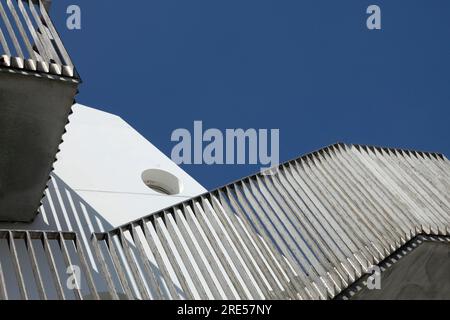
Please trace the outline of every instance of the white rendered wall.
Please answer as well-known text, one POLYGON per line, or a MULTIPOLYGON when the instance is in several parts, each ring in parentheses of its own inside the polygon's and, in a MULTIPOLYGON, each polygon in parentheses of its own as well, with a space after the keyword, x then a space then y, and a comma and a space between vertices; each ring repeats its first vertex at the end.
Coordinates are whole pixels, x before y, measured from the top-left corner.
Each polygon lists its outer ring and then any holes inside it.
POLYGON ((107 231, 116 227, 206 192, 203 187, 118 116, 77 104, 73 108, 74 112, 71 116, 55 165, 55 169, 48 187, 41 212, 32 224, 0 224, 0 228, 43 230, 49 229, 53 230, 76 231, 75 221, 71 222, 75 211, 80 220, 88 217, 95 232, 107 231), (148 188, 141 179, 142 172, 152 168, 168 171, 180 179, 184 187, 180 194, 172 196, 165 195, 148 188), (54 221, 55 214, 60 221, 54 221))
MULTIPOLYGON (((203 187, 118 116, 77 104, 73 107, 73 111, 57 159, 40 212, 34 222, 29 224, 17 223, 0 223, 0 229, 75 231, 81 236, 89 262, 98 272, 89 243, 93 232, 104 232, 206 192, 203 187), (169 172, 181 180, 184 189, 180 194, 172 196, 164 195, 147 187, 142 180, 141 173, 148 169, 161 169, 169 172)), ((0 244, 0 257, 9 250, 5 244, 0 244)), ((13 271, 7 266, 3 266, 5 276, 12 275, 13 271)), ((12 298, 19 298, 18 291, 13 288, 12 298)), ((30 283, 34 280, 30 277, 26 282, 30 283)), ((19 255, 26 255, 26 252, 19 252, 19 255)))
POLYGON ((115 227, 190 198, 206 191, 202 186, 180 168, 123 120, 117 116, 79 105, 75 105, 67 130, 55 168, 55 173, 97 211, 111 226, 115 227), (148 188, 141 179, 141 174, 145 170, 154 168, 164 170, 173 174, 181 180, 183 187, 181 194, 173 196, 163 195, 148 188))

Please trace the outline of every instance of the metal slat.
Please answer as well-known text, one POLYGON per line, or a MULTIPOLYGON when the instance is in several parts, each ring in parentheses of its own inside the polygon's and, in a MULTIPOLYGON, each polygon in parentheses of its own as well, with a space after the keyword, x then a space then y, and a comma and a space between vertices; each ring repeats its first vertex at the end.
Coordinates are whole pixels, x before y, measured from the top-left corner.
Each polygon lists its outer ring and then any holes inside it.
POLYGON ((81 269, 83 270, 90 292, 95 300, 99 300, 100 298, 97 291, 93 277, 91 272, 91 268, 89 266, 87 262, 85 253, 81 243, 79 240, 77 235, 75 235, 75 245, 81 265, 81 269))
POLYGON ((288 164, 285 170, 288 178, 290 177, 297 193, 312 212, 312 217, 317 218, 318 224, 325 228, 325 234, 329 234, 338 249, 337 252, 340 252, 348 258, 354 259, 352 256, 357 249, 356 245, 349 232, 345 227, 346 223, 343 217, 333 214, 334 213, 328 202, 321 198, 321 195, 311 182, 308 176, 301 176, 296 164, 288 164))
POLYGON ((21 13, 24 19, 29 31, 33 38, 34 42, 38 49, 39 53, 43 58, 44 62, 50 63, 50 57, 47 52, 45 48, 45 45, 42 44, 40 38, 37 33, 25 7, 24 2, 26 3, 27 0, 18 0, 18 6, 21 13))
POLYGON ((200 203, 194 202, 193 205, 195 216, 198 222, 200 227, 203 231, 211 245, 215 253, 220 260, 224 269, 241 299, 250 299, 248 290, 244 287, 243 282, 241 275, 231 259, 228 255, 221 238, 217 234, 212 226, 209 225, 204 212, 200 207, 200 203))
POLYGON ((423 177, 432 187, 436 188, 437 193, 436 198, 437 202, 442 197, 446 200, 447 204, 450 202, 450 195, 447 193, 450 189, 450 183, 445 179, 445 175, 436 164, 432 161, 427 161, 420 155, 414 152, 410 152, 415 158, 415 162, 411 159, 407 159, 410 164, 410 168, 418 170, 423 177), (421 165, 414 165, 417 163, 421 165))
POLYGON ((400 168, 396 167, 395 163, 390 159, 388 155, 381 157, 376 153, 375 152, 376 150, 372 152, 367 151, 367 156, 373 159, 385 168, 389 172, 392 174, 392 178, 396 181, 397 185, 406 193, 407 197, 419 207, 422 211, 431 213, 433 214, 427 214, 427 219, 433 220, 438 232, 443 232, 439 227, 441 223, 445 223, 445 219, 440 215, 432 203, 429 202, 427 198, 423 197, 417 196, 425 193, 423 189, 419 185, 418 187, 416 183, 409 174, 405 174, 404 165, 400 168))
POLYGON ((219 300, 224 298, 220 292, 218 286, 221 288, 221 279, 219 279, 220 276, 215 273, 211 266, 211 264, 203 251, 200 246, 200 245, 195 242, 195 237, 192 232, 189 228, 181 210, 174 209, 177 213, 174 216, 176 220, 176 224, 193 257, 196 262, 199 269, 206 282, 211 293, 214 299, 219 300))
POLYGON ((407 161, 402 161, 402 165, 399 165, 397 157, 394 152, 387 154, 380 151, 377 155, 382 159, 385 159, 385 161, 391 163, 392 167, 398 172, 404 172, 405 180, 409 181, 409 186, 415 194, 419 195, 422 200, 427 206, 433 210, 435 216, 439 221, 440 226, 444 226, 441 230, 445 235, 445 226, 448 222, 448 212, 450 208, 449 204, 444 197, 436 197, 437 192, 433 185, 429 183, 420 175, 418 175, 414 168, 411 168, 408 160, 408 156, 401 157, 407 161))
POLYGON ((24 58, 24 56, 21 48, 17 38, 10 22, 3 5, 1 1, 0 2, 0 14, 4 23, 5 24, 8 31, 10 37, 13 42, 13 43, 15 50, 19 57, 24 58))
POLYGON ((122 245, 126 260, 131 270, 133 276, 137 285, 139 292, 142 298, 147 300, 151 299, 146 289, 140 274, 137 268, 137 267, 136 263, 131 254, 131 250, 127 241, 127 240, 124 235, 122 227, 121 229, 120 227, 118 237, 119 235, 119 240, 122 245))
POLYGON ((380 242, 380 240, 377 234, 373 232, 364 217, 343 197, 339 190, 330 179, 324 175, 317 173, 315 167, 311 166, 309 160, 304 160, 302 163, 302 168, 310 177, 316 183, 320 183, 321 192, 326 194, 333 202, 333 207, 341 212, 341 215, 346 216, 349 220, 349 224, 352 224, 356 226, 355 231, 361 240, 358 249, 364 254, 364 258, 360 262, 365 272, 371 265, 376 264, 377 260, 380 259, 380 249, 375 246, 380 242))
POLYGON ((30 60, 31 59, 35 58, 38 62, 42 60, 40 56, 36 54, 36 53, 33 49, 31 43, 28 38, 28 36, 22 23, 19 18, 19 16, 16 9, 13 4, 12 0, 5 0, 7 1, 7 5, 13 17, 17 27, 21 35, 23 41, 28 52, 30 60))
POLYGON ((330 177, 328 172, 324 170, 323 166, 319 166, 315 164, 313 159, 310 159, 310 167, 316 176, 320 176, 324 178, 324 183, 336 194, 336 198, 340 203, 342 207, 360 222, 360 227, 365 235, 366 234, 369 241, 367 247, 371 255, 368 260, 371 265, 375 265, 381 261, 385 255, 389 253, 395 246, 395 242, 393 248, 390 248, 389 243, 389 239, 385 238, 385 234, 389 232, 384 225, 380 224, 377 219, 367 215, 367 209, 362 207, 358 201, 352 201, 349 192, 342 186, 343 182, 337 184, 334 177, 330 177))
POLYGON ((343 154, 334 148, 330 148, 327 153, 329 158, 333 158, 336 163, 335 165, 343 170, 343 175, 348 176, 351 181, 353 181, 353 185, 359 190, 362 195, 376 207, 377 207, 379 212, 383 212, 387 220, 392 220, 395 224, 400 233, 402 231, 401 240, 405 244, 411 237, 411 227, 412 223, 411 220, 406 219, 401 208, 392 204, 389 195, 385 193, 384 189, 381 188, 377 180, 369 178, 367 172, 361 168, 357 162, 352 165, 348 163, 348 161, 343 154), (391 214, 394 212, 399 213, 400 214, 391 214))
POLYGON ((339 235, 336 239, 342 238, 342 240, 346 245, 340 247, 344 249, 348 246, 350 251, 347 255, 347 259, 356 273, 355 275, 357 279, 362 275, 363 269, 367 267, 367 263, 363 262, 367 259, 368 255, 363 244, 364 242, 360 235, 360 231, 357 227, 357 223, 344 211, 339 206, 332 195, 323 191, 321 181, 315 177, 310 176, 307 172, 303 171, 303 164, 299 161, 292 166, 294 175, 297 179, 297 181, 305 191, 315 198, 315 203, 321 205, 324 209, 324 214, 329 217, 329 221, 333 221, 335 229, 339 235))
POLYGON ((318 218, 313 212, 315 208, 314 204, 308 203, 309 199, 303 199, 300 195, 300 187, 297 187, 295 182, 289 171, 289 167, 284 167, 277 176, 273 178, 275 184, 289 195, 289 200, 290 204, 298 209, 295 212, 297 217, 304 225, 315 246, 319 246, 316 250, 322 251, 325 260, 324 264, 328 266, 332 264, 331 268, 334 269, 339 279, 335 279, 331 276, 332 281, 334 282, 338 289, 340 288, 348 282, 348 276, 347 272, 343 266, 341 261, 345 261, 345 257, 341 249, 337 246, 336 242, 332 239, 328 228, 331 226, 326 222, 319 222, 318 218))
POLYGON ((389 192, 395 195, 400 198, 402 202, 408 206, 408 212, 417 216, 419 220, 418 221, 422 229, 422 231, 428 233, 433 232, 434 234, 438 234, 438 230, 435 226, 430 224, 426 217, 426 213, 421 210, 417 205, 397 183, 394 176, 392 174, 383 164, 378 161, 369 157, 365 152, 361 152, 353 148, 349 150, 357 157, 364 162, 364 165, 374 173, 375 173, 382 182, 384 187, 388 188, 389 192))
POLYGON ((163 296, 161 287, 153 270, 150 264, 149 258, 148 258, 138 234, 137 233, 136 228, 137 228, 141 227, 137 224, 132 224, 131 227, 131 231, 133 239, 134 242, 138 250, 139 255, 141 260, 143 261, 146 272, 147 270, 147 275, 150 279, 150 285, 155 291, 156 289, 156 299, 163 299, 163 296))
MULTIPOLYGON (((305 215, 304 219, 309 221, 312 226, 316 231, 317 235, 321 237, 328 247, 332 254, 337 259, 335 268, 342 271, 342 280, 344 285, 349 282, 353 282, 355 278, 354 272, 350 272, 353 268, 347 260, 347 257, 352 256, 352 252, 348 245, 352 243, 346 242, 345 234, 339 233, 336 221, 327 211, 323 206, 312 194, 308 194, 309 190, 304 186, 299 183, 294 175, 291 164, 287 164, 283 170, 284 176, 280 174, 279 180, 286 179, 288 185, 290 185, 293 195, 299 199, 295 202, 302 208, 301 212, 305 215)), ((283 181, 282 183, 286 185, 283 181)))
POLYGON ((33 5, 33 0, 28 0, 29 7, 32 15, 38 27, 37 32, 38 36, 40 36, 41 41, 45 48, 50 59, 48 62, 51 63, 55 63, 59 65, 63 65, 51 41, 51 36, 48 29, 43 24, 41 18, 37 12, 34 3, 33 5))
POLYGON ((286 225, 286 219, 280 215, 282 209, 278 207, 275 201, 270 195, 265 188, 259 188, 263 186, 257 182, 256 177, 248 179, 249 189, 244 184, 244 190, 247 190, 246 197, 251 198, 250 191, 256 200, 253 200, 253 205, 254 207, 257 201, 262 207, 266 217, 265 227, 269 230, 271 236, 276 235, 278 236, 278 240, 277 244, 282 250, 285 256, 290 258, 291 266, 294 268, 297 275, 302 281, 304 287, 311 299, 321 299, 322 293, 314 287, 314 281, 309 277, 309 273, 311 270, 311 266, 305 255, 300 249, 296 241, 300 239, 298 233, 296 236, 294 229, 286 225))
POLYGON ((211 267, 214 271, 225 294, 227 299, 237 299, 239 295, 233 285, 233 280, 230 279, 226 270, 222 264, 224 262, 220 260, 199 223, 193 211, 192 212, 191 204, 188 205, 185 205, 183 210, 185 215, 187 224, 194 235, 198 244, 201 248, 205 255, 211 267))
POLYGON ((3 50, 3 53, 7 55, 7 56, 11 56, 11 52, 8 45, 4 34, 1 27, 0 28, 0 42, 2 46, 3 50))
POLYGON ((226 230, 221 222, 217 219, 217 215, 209 202, 202 197, 198 205, 203 211, 205 217, 211 225, 216 234, 218 239, 220 239, 226 253, 234 264, 237 271, 241 277, 253 298, 260 299, 262 298, 254 282, 254 276, 249 269, 250 260, 246 264, 245 251, 241 250, 241 244, 235 245, 232 239, 232 234, 231 230, 226 230))
MULTIPOLYGON (((64 236, 62 232, 61 231, 58 235, 58 243, 61 249, 64 261, 66 265, 66 268, 72 267, 73 265, 69 254, 66 245, 64 236)), ((80 291, 81 283, 77 283, 77 277, 74 277, 75 281, 75 287, 72 289, 77 300, 83 300, 83 296, 81 290, 80 291)))
POLYGON ((431 226, 426 227, 423 223, 424 221, 424 217, 421 211, 414 202, 412 202, 408 195, 400 188, 392 178, 388 170, 387 172, 382 165, 369 157, 365 151, 352 148, 351 147, 350 152, 353 152, 353 155, 363 162, 363 165, 372 171, 377 177, 381 182, 382 186, 388 190, 390 194, 395 195, 398 200, 396 201, 402 203, 409 214, 415 216, 415 218, 419 220, 421 231, 426 229, 431 231, 431 226))
POLYGON ((381 206, 385 206, 385 210, 391 219, 394 219, 393 215, 399 220, 405 231, 406 238, 412 238, 417 234, 418 230, 413 228, 415 223, 414 218, 411 214, 408 214, 409 208, 400 201, 395 199, 392 193, 388 192, 382 181, 358 159, 351 158, 344 148, 342 151, 340 147, 335 147, 333 151, 340 162, 345 168, 346 166, 348 172, 354 172, 354 177, 359 177, 359 180, 362 187, 372 198, 378 200, 381 206))
POLYGON ((8 232, 7 239, 10 251, 12 257, 12 261, 15 273, 18 281, 19 289, 22 299, 27 300, 29 299, 25 284, 25 283, 21 266, 19 260, 18 255, 15 244, 13 232, 9 231, 8 232))
POLYGON ((58 298, 62 300, 65 300, 65 295, 58 272, 56 266, 54 259, 54 256, 51 249, 48 240, 47 235, 44 231, 41 236, 41 240, 43 244, 43 246, 50 269, 53 280, 55 285, 58 298))
MULTIPOLYGON (((243 223, 241 227, 244 235, 246 233, 248 241, 243 241, 248 244, 254 243, 257 249, 261 254, 259 257, 263 262, 259 264, 263 271, 271 286, 272 290, 276 292, 275 288, 278 288, 278 282, 282 286, 287 296, 293 299, 297 298, 297 290, 293 284, 292 285, 293 276, 289 277, 287 274, 290 272, 283 272, 280 261, 285 263, 285 260, 278 257, 279 260, 277 262, 277 250, 270 251, 269 247, 274 249, 274 244, 270 241, 268 246, 263 243, 263 236, 258 235, 258 231, 257 227, 251 226, 249 221, 245 218, 243 216, 241 209, 237 204, 236 201, 229 196, 225 196, 226 190, 227 189, 218 191, 219 200, 225 212, 231 220, 234 220, 236 226, 240 226, 239 221, 243 223), (268 267, 270 267, 271 272, 260 265, 264 265, 266 262, 268 267), (227 197, 230 201, 229 205, 226 199, 227 197)), ((247 213, 251 210, 245 203, 241 203, 241 205, 247 208, 247 213)))
POLYGON ((73 67, 73 64, 68 53, 61 40, 58 33, 53 24, 41 0, 39 0, 39 5, 41 13, 46 25, 50 30, 51 34, 57 45, 57 48, 60 53, 61 54, 63 59, 66 66, 73 67))
POLYGON ((31 233, 27 232, 25 234, 25 242, 31 263, 32 269, 37 287, 40 299, 43 300, 47 300, 47 296, 45 291, 44 284, 42 278, 37 261, 36 255, 30 234, 31 233))
POLYGON ((302 233, 305 240, 319 262, 321 267, 319 271, 319 275, 322 281, 326 286, 331 297, 335 296, 335 291, 342 287, 341 281, 345 276, 345 272, 342 270, 336 270, 342 268, 325 241, 323 241, 322 236, 314 227, 314 226, 305 215, 308 210, 306 207, 302 206, 302 201, 297 198, 297 196, 288 181, 283 180, 283 168, 276 177, 271 177, 271 185, 280 193, 282 201, 289 207, 295 218, 295 222, 300 233, 302 233), (333 266, 332 261, 335 262, 333 266))
POLYGON ((384 252, 381 252, 381 257, 388 255, 401 245, 399 241, 401 236, 397 234, 389 219, 384 219, 383 214, 377 211, 371 206, 368 206, 369 200, 362 199, 362 194, 354 189, 353 183, 348 183, 347 178, 349 177, 341 175, 341 169, 332 167, 333 160, 328 161, 323 158, 321 154, 317 154, 315 158, 311 160, 315 163, 315 167, 324 175, 330 177, 329 179, 333 181, 333 185, 339 188, 339 192, 346 201, 353 204, 355 209, 359 212, 368 226, 373 230, 378 230, 378 234, 382 235, 379 239, 383 246, 384 252))
POLYGON ((313 285, 319 293, 322 299, 326 299, 326 295, 334 296, 333 284, 329 283, 328 276, 321 261, 321 252, 308 237, 308 234, 303 225, 297 218, 296 210, 292 204, 288 200, 287 196, 278 185, 274 185, 271 180, 271 175, 264 178, 256 177, 260 187, 266 194, 270 194, 270 196, 278 208, 281 209, 279 214, 283 219, 283 224, 289 228, 290 231, 300 237, 300 241, 296 241, 303 255, 307 257, 308 261, 307 274, 312 280, 313 285), (317 251, 314 250, 316 247, 317 251))
POLYGON ((161 217, 152 216, 151 222, 154 227, 168 259, 172 267, 181 286, 183 291, 187 298, 191 300, 194 299, 193 293, 184 273, 183 272, 180 265, 177 260, 176 256, 179 252, 173 251, 169 243, 169 240, 163 230, 162 222, 161 217))
POLYGON ((206 291, 199 277, 198 266, 194 267, 194 264, 187 255, 189 250, 186 245, 183 245, 184 239, 178 236, 180 232, 175 223, 171 214, 164 212, 163 217, 166 223, 166 227, 177 250, 188 273, 191 278, 198 293, 200 297, 200 299, 204 300, 208 298, 206 291))
POLYGON ((130 300, 134 300, 134 294, 133 294, 130 286, 127 279, 127 275, 124 270, 119 259, 115 246, 111 238, 111 234, 106 234, 106 241, 111 257, 122 287, 124 289, 126 297, 130 300))
POLYGON ((302 280, 298 281, 298 277, 294 274, 294 270, 292 266, 295 262, 290 252, 285 250, 286 255, 281 255, 285 246, 278 233, 270 231, 271 225, 268 221, 264 213, 264 210, 259 206, 260 204, 251 196, 250 192, 246 187, 243 181, 240 188, 235 186, 237 200, 230 196, 231 191, 227 186, 226 191, 231 200, 231 204, 234 205, 236 211, 242 220, 247 220, 247 218, 256 230, 256 233, 261 236, 272 251, 274 256, 276 257, 276 261, 281 267, 286 274, 291 284, 295 289, 296 294, 305 299, 310 296, 305 291, 306 287, 302 280), (249 205, 256 209, 254 211, 247 207, 245 213, 240 210, 239 209, 237 201, 245 206, 244 195, 249 202, 249 205), (242 187, 242 194, 239 192, 242 187))
POLYGON ((162 275, 165 283, 168 289, 172 299, 179 300, 180 298, 174 284, 166 267, 163 259, 157 247, 155 242, 152 237, 151 233, 146 220, 141 220, 141 226, 143 229, 144 235, 146 239, 148 245, 156 261, 162 275))
POLYGON ((8 292, 7 292, 5 279, 2 264, 0 260, 0 299, 3 300, 7 300, 8 298, 8 292))
POLYGON ((98 240, 96 234, 93 234, 91 239, 92 247, 96 256, 98 262, 100 267, 100 271, 105 279, 108 289, 108 291, 110 295, 113 300, 119 300, 119 297, 115 288, 113 280, 110 273, 108 269, 108 267, 103 254, 100 249, 98 240))
POLYGON ((242 248, 241 255, 251 274, 254 277, 257 284, 264 294, 265 298, 269 298, 273 295, 266 283, 275 289, 276 289, 276 283, 272 281, 271 274, 266 265, 262 261, 259 256, 259 252, 256 251, 256 248, 252 247, 253 244, 251 240, 246 237, 247 235, 236 221, 232 221, 225 212, 213 195, 211 195, 213 204, 209 199, 204 199, 205 202, 204 207, 210 206, 213 211, 217 212, 216 215, 220 222, 226 229, 227 233, 230 235, 231 239, 236 247, 242 248), (266 277, 263 277, 265 273, 266 277))

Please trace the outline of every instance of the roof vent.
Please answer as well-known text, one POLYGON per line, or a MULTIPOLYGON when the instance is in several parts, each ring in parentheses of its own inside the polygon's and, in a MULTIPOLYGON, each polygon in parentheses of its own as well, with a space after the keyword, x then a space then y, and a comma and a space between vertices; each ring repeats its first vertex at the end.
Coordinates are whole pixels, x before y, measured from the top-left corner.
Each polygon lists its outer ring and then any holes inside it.
POLYGON ((181 193, 183 189, 183 185, 181 181, 174 175, 166 171, 158 169, 150 169, 143 172, 141 177, 144 183, 152 190, 161 194, 170 195, 176 195, 181 193))

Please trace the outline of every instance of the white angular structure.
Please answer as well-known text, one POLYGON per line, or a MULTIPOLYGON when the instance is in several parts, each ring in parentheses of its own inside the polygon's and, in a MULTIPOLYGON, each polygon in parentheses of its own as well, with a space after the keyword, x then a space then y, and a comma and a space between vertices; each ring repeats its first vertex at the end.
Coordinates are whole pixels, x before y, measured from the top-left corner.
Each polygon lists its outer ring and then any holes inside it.
MULTIPOLYGON (((61 146, 61 151, 58 155, 53 176, 58 177, 94 208, 110 226, 114 227, 145 216, 162 208, 168 207, 202 193, 207 192, 204 188, 123 120, 117 116, 76 104, 73 108, 74 113, 69 117, 70 123, 66 128, 67 132, 63 137, 64 142, 61 146), (143 180, 142 175, 149 170, 159 170, 169 173, 176 178, 181 189, 179 193, 168 195, 148 187, 143 180)), ((163 177, 154 183, 165 184, 163 177)), ((57 183, 52 185, 57 188, 57 183)))
POLYGON ((68 125, 54 167, 39 214, 32 223, 0 223, 0 230, 12 226, 30 230, 47 230, 78 231, 88 228, 93 232, 104 232, 157 211, 206 192, 204 188, 118 116, 80 105, 75 105, 68 125), (148 187, 142 179, 142 174, 149 169, 157 169, 170 173, 178 179, 182 189, 180 193, 175 195, 168 195, 148 187), (77 225, 86 216, 90 217, 85 224, 77 225), (77 203, 77 199, 83 203, 77 203))
MULTIPOLYGON (((88 264, 95 265, 90 243, 92 234, 96 232, 106 232, 130 221, 139 219, 151 213, 176 204, 206 192, 204 188, 118 116, 80 105, 75 105, 61 145, 54 171, 51 176, 39 213, 32 223, 0 223, 0 230, 30 230, 76 232, 85 250, 88 264), (156 170, 164 172, 177 179, 180 189, 180 193, 168 195, 161 192, 164 187, 152 189, 147 186, 141 175, 148 170, 156 170)), ((3 262, 3 274, 12 276, 14 273, 12 263, 4 260, 9 254, 9 248, 6 242, 0 248, 0 267, 3 262)), ((20 298, 20 292, 14 284, 7 288, 8 298, 20 298)), ((157 176, 153 184, 167 185, 164 180, 165 176, 157 176)), ((19 257, 28 255, 24 247, 16 251, 19 257)), ((27 298, 40 298, 35 294, 29 292, 27 298)), ((45 279, 44 283, 51 283, 52 279, 45 279)), ((31 277, 26 286, 34 281, 31 277)), ((58 298, 51 295, 46 298, 58 298)))

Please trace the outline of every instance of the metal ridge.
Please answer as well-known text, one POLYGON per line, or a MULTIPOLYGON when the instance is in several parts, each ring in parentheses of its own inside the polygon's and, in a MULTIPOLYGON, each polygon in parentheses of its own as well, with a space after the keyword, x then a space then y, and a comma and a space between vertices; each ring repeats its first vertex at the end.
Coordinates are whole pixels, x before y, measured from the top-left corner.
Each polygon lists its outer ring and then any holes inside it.
MULTIPOLYGON (((448 160, 443 153, 421 151, 417 151, 412 149, 394 148, 369 145, 359 144, 347 144, 343 142, 337 142, 299 156, 290 160, 285 161, 277 166, 276 169, 283 169, 290 164, 303 160, 307 160, 316 157, 320 154, 327 153, 332 149, 340 147, 344 149, 354 147, 358 149, 383 151, 393 153, 397 152, 406 154, 409 156, 413 155, 417 157, 418 155, 422 157, 431 157, 442 160, 448 160)), ((177 208, 208 195, 213 194, 232 186, 237 183, 258 177, 263 177, 267 173, 275 169, 267 169, 261 172, 255 173, 245 177, 236 180, 216 188, 211 191, 207 191, 204 193, 189 199, 179 202, 178 204, 172 205, 149 214, 148 216, 158 214, 160 214, 173 208, 177 208)), ((130 224, 139 222, 142 219, 138 219, 115 228, 116 229, 124 227, 130 224)))

